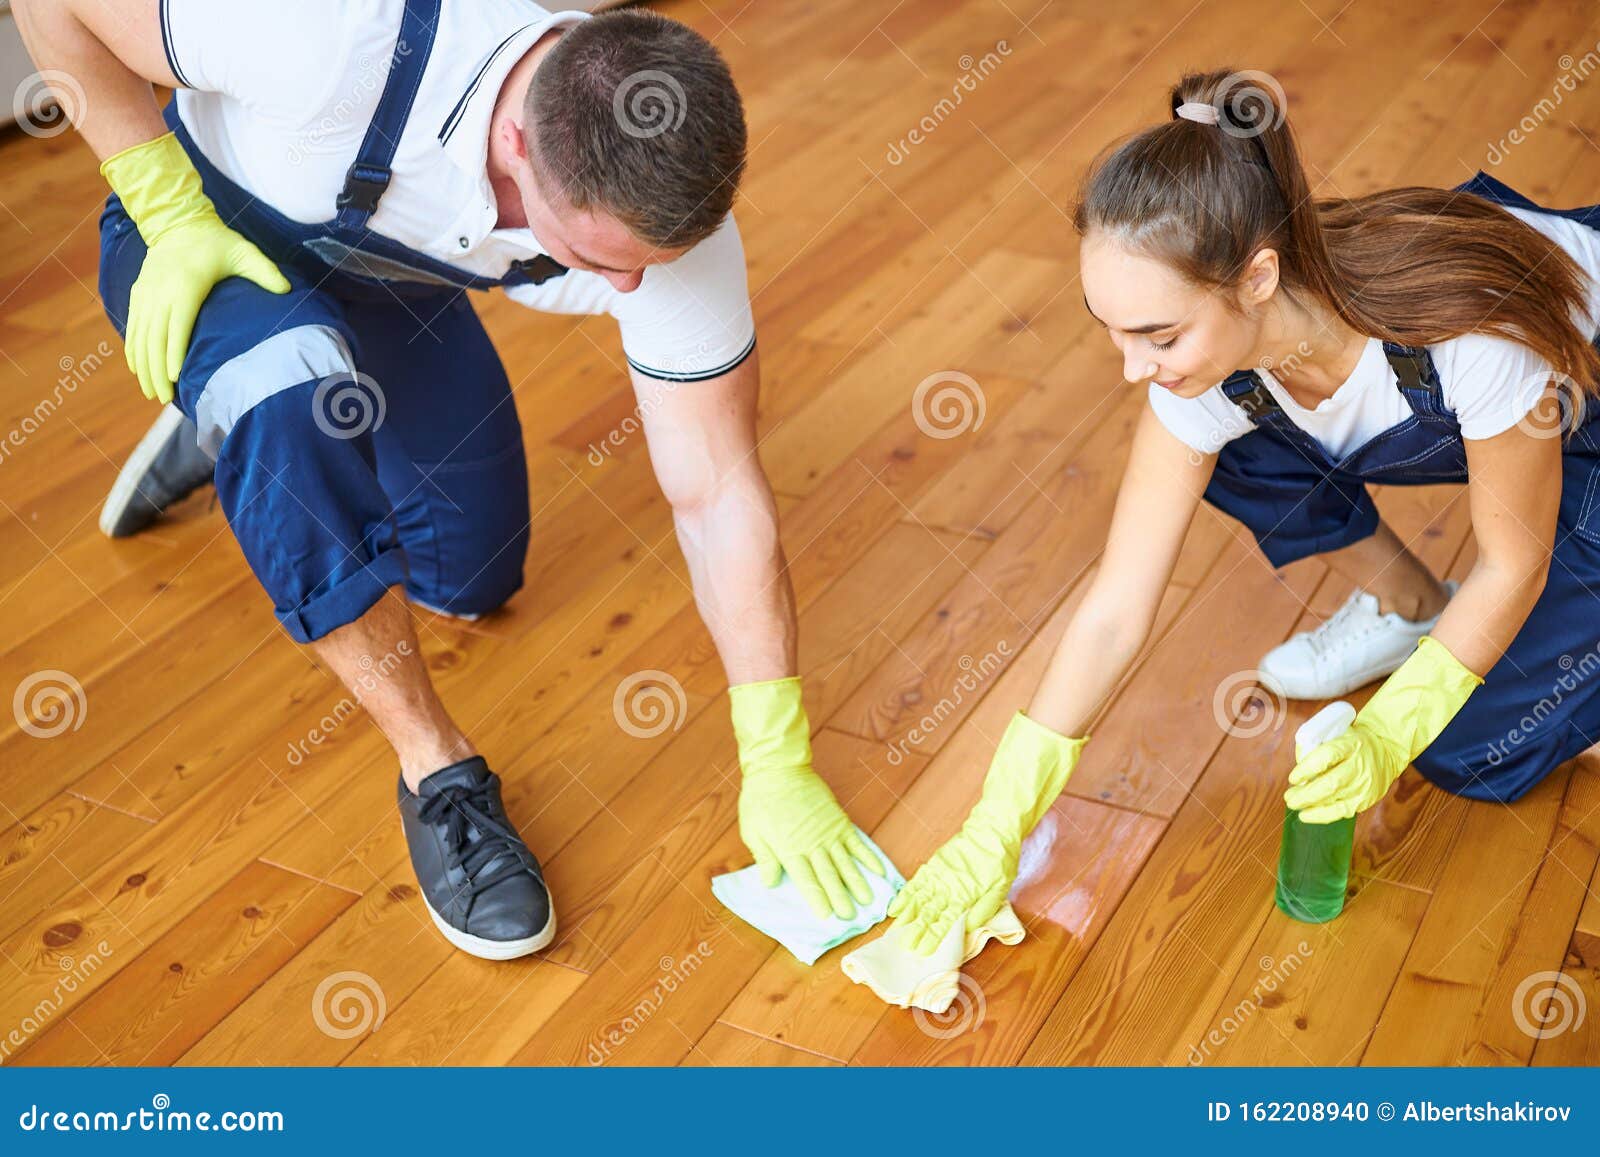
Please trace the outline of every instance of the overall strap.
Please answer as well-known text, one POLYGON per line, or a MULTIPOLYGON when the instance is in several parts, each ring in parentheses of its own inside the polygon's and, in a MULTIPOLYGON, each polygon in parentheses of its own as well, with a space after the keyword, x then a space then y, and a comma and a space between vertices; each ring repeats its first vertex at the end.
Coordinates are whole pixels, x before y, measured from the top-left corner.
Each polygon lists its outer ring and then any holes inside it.
POLYGON ((374 211, 391 178, 391 163, 417 94, 434 40, 440 16, 441 0, 406 0, 399 36, 378 106, 336 201, 338 210, 335 220, 337 225, 360 230, 374 211))
POLYGON ((1257 373, 1250 370, 1241 370, 1229 375, 1221 384, 1226 397, 1240 407, 1251 421, 1260 424, 1263 417, 1275 414, 1283 416, 1281 408, 1257 373))
POLYGON ((1443 406, 1442 384, 1430 351, 1426 346, 1412 347, 1385 341, 1383 347, 1386 358, 1408 403, 1415 409, 1417 392, 1422 392, 1430 396, 1443 406))
MULTIPOLYGON (((1442 385, 1430 352, 1425 346, 1411 347, 1385 341, 1383 345, 1385 356, 1409 404, 1413 404, 1413 392, 1424 392, 1442 401, 1442 385)), ((1225 395, 1243 410, 1251 421, 1260 423, 1263 418, 1273 415, 1287 419, 1276 399, 1254 371, 1243 370, 1231 374, 1221 383, 1225 395)))
POLYGON ((1487 173, 1479 171, 1474 177, 1454 187, 1454 192, 1467 192, 1498 205, 1515 207, 1542 212, 1551 212, 1487 173))

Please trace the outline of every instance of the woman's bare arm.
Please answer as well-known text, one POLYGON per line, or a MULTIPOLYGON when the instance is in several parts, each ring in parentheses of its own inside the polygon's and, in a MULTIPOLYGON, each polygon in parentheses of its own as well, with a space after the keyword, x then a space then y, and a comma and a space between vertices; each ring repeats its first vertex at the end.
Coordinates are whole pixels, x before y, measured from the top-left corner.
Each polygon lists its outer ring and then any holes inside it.
MULTIPOLYGON (((1469 476, 1468 493, 1477 557, 1471 570, 1431 633, 1462 664, 1481 676, 1487 673, 1518 634, 1543 591, 1550 564, 1563 485, 1562 445, 1558 429, 1535 426, 1533 418, 1491 438, 1466 441, 1469 476)), ((1557 414, 1553 394, 1535 414, 1557 414)))
POLYGON ((1168 431, 1148 405, 1142 412, 1115 506, 1106 548, 1088 591, 1073 614, 1027 711, 1029 718, 1065 736, 1081 736, 1138 655, 1150 633, 1190 524, 1215 467, 1216 455, 1199 455, 1168 431))

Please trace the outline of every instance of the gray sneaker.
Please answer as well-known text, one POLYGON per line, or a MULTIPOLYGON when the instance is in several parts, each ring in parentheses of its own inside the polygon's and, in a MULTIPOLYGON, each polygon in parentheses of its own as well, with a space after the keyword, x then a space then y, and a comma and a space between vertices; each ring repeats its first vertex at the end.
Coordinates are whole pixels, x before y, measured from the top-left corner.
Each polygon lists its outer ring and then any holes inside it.
POLYGON ((152 524, 167 508, 213 480, 214 462, 198 448, 196 427, 178 408, 168 404, 135 448, 118 476, 104 504, 99 521, 100 530, 111 539, 130 536, 152 524))
POLYGON ((555 938, 556 918, 541 866, 504 811, 500 781, 481 756, 474 756, 427 775, 414 795, 401 777, 396 789, 405 835, 426 908, 442 935, 457 948, 482 959, 509 960, 540 951, 555 938))

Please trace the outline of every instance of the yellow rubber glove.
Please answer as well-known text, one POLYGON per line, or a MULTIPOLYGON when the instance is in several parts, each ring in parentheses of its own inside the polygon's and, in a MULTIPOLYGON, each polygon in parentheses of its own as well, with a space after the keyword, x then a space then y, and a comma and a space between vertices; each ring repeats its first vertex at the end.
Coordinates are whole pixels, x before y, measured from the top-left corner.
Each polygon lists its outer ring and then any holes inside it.
POLYGON ((873 895, 854 860, 859 860, 880 877, 886 872, 823 780, 813 771, 808 719, 802 703, 800 678, 790 678, 729 687, 732 719, 743 775, 739 804, 739 833, 760 867, 763 883, 773 888, 787 872, 820 919, 832 913, 846 920, 856 915, 854 902, 869 903, 873 895))
POLYGON ((912 949, 926 956, 938 947, 954 922, 964 918, 968 932, 979 927, 1000 910, 1015 879, 1023 841, 1063 789, 1090 736, 1068 739, 1017 711, 997 747, 979 799, 960 830, 927 861, 893 899, 887 913, 912 930, 902 934, 912 949))
POLYGON ((1377 804, 1409 764, 1436 739, 1484 679, 1460 663, 1441 642, 1425 634, 1411 656, 1383 683, 1343 734, 1312 749, 1292 770, 1284 799, 1305 824, 1322 824, 1348 818, 1377 804))
POLYGON ((229 276, 242 276, 272 293, 286 293, 291 286, 276 265, 250 241, 223 223, 203 190, 201 178, 173 132, 116 153, 99 167, 147 245, 146 257, 131 292, 124 340, 126 361, 146 397, 170 403, 199 310, 213 287, 229 276))

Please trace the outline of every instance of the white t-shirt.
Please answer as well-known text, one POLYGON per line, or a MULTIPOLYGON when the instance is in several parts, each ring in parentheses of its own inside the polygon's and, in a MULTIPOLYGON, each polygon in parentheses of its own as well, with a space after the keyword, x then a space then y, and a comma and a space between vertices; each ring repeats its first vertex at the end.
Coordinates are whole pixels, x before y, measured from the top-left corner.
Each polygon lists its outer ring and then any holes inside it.
MULTIPOLYGON (((1487 439, 1507 430, 1527 414, 1538 401, 1551 374, 1547 362, 1524 346, 1495 336, 1471 333, 1429 347, 1441 382, 1446 405, 1455 415, 1465 439, 1487 439)), ((1257 375, 1294 425, 1307 432, 1336 459, 1348 454, 1378 434, 1405 421, 1413 413, 1399 389, 1379 338, 1370 338, 1353 372, 1331 397, 1309 410, 1295 401, 1267 370, 1256 370, 1257 375)), ((1243 410, 1225 395, 1220 384, 1192 399, 1178 397, 1152 382, 1149 387, 1150 404, 1165 427, 1193 449, 1209 454, 1255 427, 1243 410)), ((1560 244, 1589 276, 1586 334, 1600 330, 1600 231, 1566 218, 1508 206, 1509 211, 1560 244)))
MULTIPOLYGON (((177 94, 179 116, 200 149, 226 177, 293 220, 308 224, 326 222, 378 103, 398 39, 405 0, 159 0, 159 16, 168 65, 184 86, 177 94)), ((524 0, 445 2, 416 99, 392 161, 393 177, 369 223, 374 232, 470 273, 499 278, 516 261, 547 252, 528 228, 496 228, 497 206, 487 174, 488 122, 505 76, 547 30, 590 18, 582 11, 551 13, 524 0)), ((731 213, 715 234, 672 263, 649 266, 635 292, 620 293, 598 274, 574 270, 540 284, 507 289, 512 299, 542 312, 615 315, 629 362, 643 374, 680 381, 716 376, 745 358, 755 341, 742 243, 731 213)))

